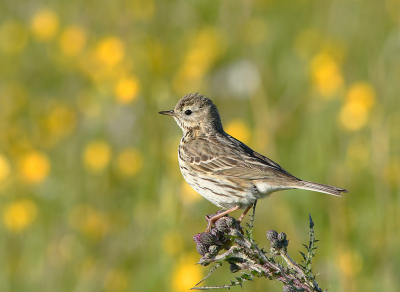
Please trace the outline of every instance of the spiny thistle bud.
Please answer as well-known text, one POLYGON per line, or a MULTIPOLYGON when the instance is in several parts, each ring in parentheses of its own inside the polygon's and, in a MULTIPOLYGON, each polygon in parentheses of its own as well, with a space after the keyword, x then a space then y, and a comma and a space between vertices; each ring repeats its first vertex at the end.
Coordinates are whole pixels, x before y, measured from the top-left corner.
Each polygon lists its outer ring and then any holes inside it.
POLYGON ((219 238, 220 236, 220 232, 217 228, 213 227, 212 227, 209 232, 210 234, 216 238, 219 238))
POLYGON ((223 217, 221 218, 215 222, 215 226, 219 231, 224 232, 228 231, 229 229, 233 227, 233 224, 234 222, 232 217, 223 217))
POLYGON ((208 248, 208 252, 212 255, 214 255, 218 253, 220 249, 217 245, 212 245, 208 248))
POLYGON ((203 256, 207 253, 209 252, 209 247, 213 245, 218 241, 216 237, 208 233, 204 232, 198 234, 193 237, 194 242, 196 243, 196 247, 199 254, 203 256))
POLYGON ((205 245, 200 243, 197 243, 196 246, 196 248, 199 254, 202 256, 206 255, 208 252, 208 246, 205 245))
POLYGON ((201 233, 196 234, 194 237, 193 235, 193 239, 196 244, 199 243, 200 243, 200 239, 201 233))
POLYGON ((207 245, 211 245, 215 244, 216 238, 216 237, 211 234, 207 232, 202 232, 204 233, 200 233, 198 238, 198 242, 207 245))
POLYGON ((199 233, 193 237, 194 242, 196 243, 196 247, 199 254, 203 256, 208 252, 208 247, 210 246, 203 243, 202 244, 201 238, 202 233, 199 233))
POLYGON ((279 241, 284 242, 282 241, 286 240, 286 234, 284 232, 280 232, 282 233, 279 233, 277 237, 279 241))
POLYGON ((281 246, 279 241, 276 239, 272 239, 270 242, 270 246, 273 248, 279 248, 281 246))
POLYGON ((270 242, 271 241, 275 239, 275 241, 278 237, 278 235, 277 231, 273 230, 268 230, 267 233, 267 238, 270 242))

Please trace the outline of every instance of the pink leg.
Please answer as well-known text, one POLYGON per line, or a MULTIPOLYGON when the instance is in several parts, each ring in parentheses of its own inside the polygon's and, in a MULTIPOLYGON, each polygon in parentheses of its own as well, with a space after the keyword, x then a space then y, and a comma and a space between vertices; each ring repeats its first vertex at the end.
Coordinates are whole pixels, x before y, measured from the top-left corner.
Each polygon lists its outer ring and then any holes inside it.
MULTIPOLYGON (((216 215, 210 218, 206 217, 208 221, 207 230, 206 228, 205 232, 209 232, 213 223, 222 217, 230 213, 239 209, 239 206, 236 206, 234 207, 216 215)), ((247 212, 249 208, 245 211, 247 212)))
POLYGON ((239 222, 239 225, 243 219, 248 212, 252 206, 251 204, 249 207, 248 206, 242 215, 241 215, 237 221, 239 222))

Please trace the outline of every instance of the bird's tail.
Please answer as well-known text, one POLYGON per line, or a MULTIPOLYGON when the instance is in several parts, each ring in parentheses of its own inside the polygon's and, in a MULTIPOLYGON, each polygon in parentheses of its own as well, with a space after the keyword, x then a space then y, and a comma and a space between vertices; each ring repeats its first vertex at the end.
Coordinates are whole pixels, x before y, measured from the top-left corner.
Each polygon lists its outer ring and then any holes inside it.
POLYGON ((341 193, 348 193, 348 191, 344 189, 328 185, 321 184, 308 181, 300 181, 298 184, 298 188, 301 189, 309 190, 328 194, 342 197, 341 193))

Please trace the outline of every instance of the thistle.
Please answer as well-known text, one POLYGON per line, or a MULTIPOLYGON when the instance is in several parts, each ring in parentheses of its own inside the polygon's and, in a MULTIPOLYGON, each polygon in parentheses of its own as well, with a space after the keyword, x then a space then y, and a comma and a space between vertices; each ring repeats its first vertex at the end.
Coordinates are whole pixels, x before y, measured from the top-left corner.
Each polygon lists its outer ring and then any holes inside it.
POLYGON ((253 280, 255 278, 265 278, 278 281, 284 283, 283 292, 302 291, 315 291, 322 292, 323 290, 319 287, 311 268, 312 262, 317 248, 315 244, 317 241, 314 236, 314 224, 310 214, 309 219, 310 223, 309 240, 309 244, 305 245, 306 253, 300 252, 303 258, 302 264, 299 264, 292 260, 287 251, 289 240, 284 232, 279 233, 274 230, 267 231, 267 238, 270 243, 270 252, 266 252, 258 247, 253 238, 253 226, 254 222, 255 206, 251 217, 244 234, 239 223, 233 218, 227 215, 217 220, 209 232, 198 233, 194 238, 199 254, 202 256, 198 262, 203 266, 207 266, 212 263, 216 263, 203 280, 196 284, 191 290, 205 290, 222 288, 229 289, 234 286, 242 286, 244 282, 253 280), (220 286, 198 286, 216 270, 224 264, 222 263, 228 263, 232 273, 236 274, 241 271, 230 283, 220 286), (285 265, 278 261, 278 256, 284 259, 285 265))

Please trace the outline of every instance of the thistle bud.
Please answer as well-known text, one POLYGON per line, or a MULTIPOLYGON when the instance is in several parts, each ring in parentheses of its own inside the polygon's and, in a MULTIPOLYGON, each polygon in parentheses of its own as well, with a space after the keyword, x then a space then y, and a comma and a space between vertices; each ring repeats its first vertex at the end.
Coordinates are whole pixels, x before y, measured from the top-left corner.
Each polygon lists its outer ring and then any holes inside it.
POLYGON ((280 232, 282 233, 279 233, 277 237, 279 241, 284 242, 282 241, 286 240, 286 234, 284 232, 280 232))
POLYGON ((202 232, 204 233, 200 233, 198 237, 198 242, 207 245, 211 245, 215 244, 216 238, 216 237, 211 234, 207 232, 202 232))
POLYGON ((270 246, 273 248, 279 248, 280 246, 280 242, 276 239, 272 239, 270 242, 270 246))
POLYGON ((278 238, 278 234, 277 231, 273 230, 268 230, 267 232, 267 236, 266 234, 268 240, 271 241, 278 238))
POLYGON ((196 243, 196 247, 199 254, 203 256, 207 253, 209 252, 209 247, 214 244, 217 240, 214 236, 208 233, 204 232, 198 234, 193 237, 194 242, 196 243))
POLYGON ((204 245, 205 244, 198 243, 197 245, 196 243, 196 248, 199 254, 202 256, 206 255, 208 252, 208 246, 204 245))
POLYGON ((212 245, 208 248, 208 252, 212 255, 214 255, 218 253, 220 249, 217 245, 212 245))
POLYGON ((228 231, 229 229, 233 227, 233 218, 231 217, 223 217, 221 218, 215 222, 215 226, 219 231, 224 232, 228 231))

